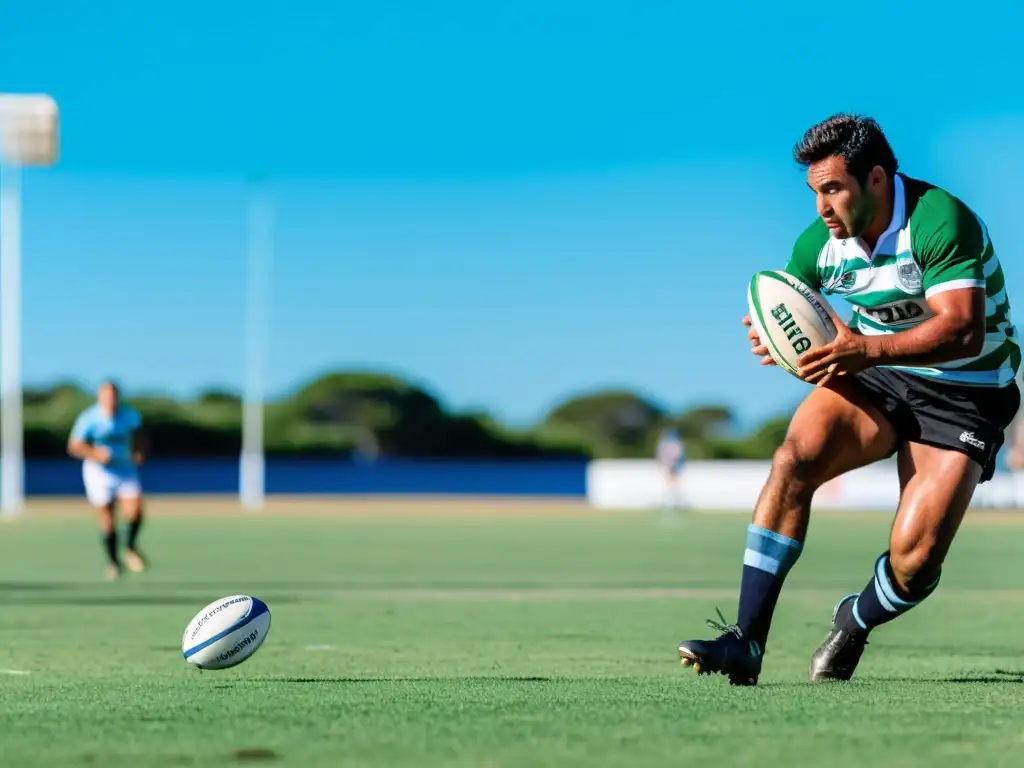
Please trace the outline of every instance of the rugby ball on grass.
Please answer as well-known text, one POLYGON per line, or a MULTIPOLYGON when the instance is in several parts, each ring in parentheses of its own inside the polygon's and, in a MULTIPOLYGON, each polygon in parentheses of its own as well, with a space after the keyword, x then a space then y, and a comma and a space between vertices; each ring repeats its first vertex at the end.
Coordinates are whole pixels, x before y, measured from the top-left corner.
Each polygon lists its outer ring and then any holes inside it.
POLYGON ((791 374, 796 375, 796 361, 802 354, 830 343, 838 334, 832 318, 833 312, 820 294, 795 277, 782 270, 756 272, 751 279, 748 289, 748 304, 753 327, 775 363, 791 374))
POLYGON ((236 666, 252 656, 265 640, 270 628, 271 615, 266 604, 257 598, 244 595, 236 595, 223 598, 207 605, 189 622, 182 639, 182 652, 187 662, 202 670, 218 670, 236 666))

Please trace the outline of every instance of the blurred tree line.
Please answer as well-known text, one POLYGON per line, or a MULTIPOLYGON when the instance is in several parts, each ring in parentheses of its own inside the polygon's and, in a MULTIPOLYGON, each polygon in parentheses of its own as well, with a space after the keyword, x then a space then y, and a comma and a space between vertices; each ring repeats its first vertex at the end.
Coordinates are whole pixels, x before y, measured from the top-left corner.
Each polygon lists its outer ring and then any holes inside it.
MULTIPOLYGON (((404 380, 385 374, 355 372, 324 375, 287 397, 268 403, 265 410, 266 452, 277 455, 326 455, 459 458, 651 458, 661 429, 675 426, 685 440, 691 458, 768 459, 783 437, 790 417, 771 419, 748 433, 739 433, 733 413, 726 406, 708 405, 673 414, 638 394, 627 391, 600 391, 570 398, 551 410, 537 425, 522 429, 508 428, 484 413, 452 413, 433 395, 404 380)), ((238 456, 241 444, 242 403, 237 393, 210 390, 189 402, 155 395, 126 398, 141 411, 152 442, 153 456, 176 457, 238 456)), ((25 392, 25 455, 36 458, 64 456, 66 439, 77 414, 93 402, 93 394, 69 383, 25 392)))

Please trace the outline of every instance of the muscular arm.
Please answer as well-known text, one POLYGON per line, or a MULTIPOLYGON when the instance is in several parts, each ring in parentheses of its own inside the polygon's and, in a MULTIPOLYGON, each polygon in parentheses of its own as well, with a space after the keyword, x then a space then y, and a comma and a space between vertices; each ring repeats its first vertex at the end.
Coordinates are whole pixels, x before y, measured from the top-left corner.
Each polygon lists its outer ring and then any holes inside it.
POLYGON ((875 365, 929 366, 980 355, 985 344, 987 310, 985 265, 993 256, 990 240, 979 219, 959 201, 935 187, 924 192, 910 218, 912 246, 921 263, 926 300, 935 315, 913 328, 873 340, 868 351, 875 365))
POLYGON ((864 337, 871 365, 927 366, 977 356, 982 350, 985 338, 986 309, 984 288, 967 288, 940 292, 928 299, 928 305, 936 315, 913 328, 890 335, 864 337))
POLYGON ((94 445, 92 427, 88 410, 79 415, 73 426, 67 442, 67 451, 69 455, 80 460, 106 463, 110 457, 109 449, 94 445))
POLYGON ((958 288, 935 293, 927 302, 936 315, 913 328, 889 335, 869 336, 856 333, 837 320, 838 336, 829 344, 805 353, 798 359, 798 375, 809 382, 822 385, 836 375, 842 375, 872 366, 898 365, 909 366, 927 366, 977 356, 983 347, 985 336, 985 288, 958 288))
POLYGON ((67 446, 67 451, 72 457, 82 460, 101 462, 105 462, 108 456, 106 449, 98 448, 80 439, 72 438, 69 439, 67 446))

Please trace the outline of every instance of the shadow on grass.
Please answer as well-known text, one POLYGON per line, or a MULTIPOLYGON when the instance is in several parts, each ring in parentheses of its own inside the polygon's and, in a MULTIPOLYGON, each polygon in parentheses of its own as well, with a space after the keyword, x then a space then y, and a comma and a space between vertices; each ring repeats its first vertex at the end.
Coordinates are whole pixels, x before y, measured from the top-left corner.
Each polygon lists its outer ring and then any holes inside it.
POLYGON ((57 582, 0 582, 0 592, 8 591, 15 592, 30 592, 47 591, 61 589, 70 585, 57 582))
POLYGON ((409 677, 354 677, 275 677, 240 680, 233 684, 224 684, 213 686, 217 688, 231 688, 239 685, 271 683, 276 684, 309 685, 327 684, 338 685, 356 685, 389 683, 393 684, 414 683, 490 682, 499 683, 546 683, 555 682, 558 678, 542 676, 431 676, 409 677))
POLYGON ((232 752, 231 757, 235 760, 241 762, 274 761, 279 760, 279 755, 272 750, 263 748, 242 748, 232 752))
POLYGON ((877 684, 888 684, 893 683, 918 685, 979 684, 1001 685, 1010 684, 1024 684, 1024 671, 1014 671, 997 669, 989 673, 967 674, 945 677, 880 677, 876 676, 855 678, 849 682, 840 681, 820 683, 811 683, 804 681, 762 683, 757 687, 768 688, 821 687, 836 690, 850 686, 861 688, 877 684))
POLYGON ((1024 670, 1011 670, 997 669, 991 674, 964 675, 956 677, 952 677, 944 679, 945 682, 961 683, 1011 683, 1024 684, 1024 670))
MULTIPOLYGON (((553 590, 595 591, 608 590, 671 590, 720 592, 724 590, 733 591, 733 585, 722 582, 682 582, 667 580, 590 580, 556 579, 532 580, 502 579, 498 580, 458 579, 361 579, 345 578, 322 580, 297 580, 270 578, 266 580, 255 578, 247 581, 269 592, 274 590, 299 591, 312 593, 353 591, 364 592, 414 591, 421 590, 469 591, 532 590, 538 591, 553 590)), ((94 580, 38 583, 30 582, 0 582, 0 590, 78 589, 97 585, 94 580)), ((159 580, 150 582, 154 588, 174 590, 219 590, 224 588, 225 580, 207 581, 159 580)))
MULTIPOLYGON (((92 584, 76 588, 66 588, 60 591, 56 590, 30 594, 25 591, 8 591, 0 585, 0 605, 10 606, 17 605, 36 605, 79 607, 86 606, 191 606, 197 609, 210 602, 212 593, 176 594, 161 593, 157 591, 142 593, 118 593, 118 584, 105 587, 92 584)), ((275 605, 301 603, 302 599, 294 595, 274 595, 270 601, 275 605)))
POLYGON ((894 682, 926 685, 931 684, 1024 684, 1024 671, 1017 671, 997 669, 990 672, 968 673, 952 676, 937 678, 924 677, 920 678, 889 677, 867 678, 880 682, 894 682))

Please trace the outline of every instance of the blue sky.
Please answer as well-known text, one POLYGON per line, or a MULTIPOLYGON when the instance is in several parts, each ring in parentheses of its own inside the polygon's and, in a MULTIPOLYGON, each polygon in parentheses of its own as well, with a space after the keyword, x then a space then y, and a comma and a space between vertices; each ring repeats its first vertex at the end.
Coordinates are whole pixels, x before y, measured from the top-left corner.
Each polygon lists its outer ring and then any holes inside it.
POLYGON ((855 14, 832 18, 820 3, 737 4, 521 2, 489 8, 471 2, 178 2, 172 6, 54 1, 0 4, 0 91, 48 91, 62 108, 62 158, 57 168, 27 172, 24 181, 24 372, 30 383, 73 377, 90 384, 113 372, 130 388, 189 394, 207 386, 241 387, 246 219, 245 177, 258 172, 273 178, 276 230, 267 385, 276 395, 332 367, 383 368, 421 380, 454 408, 484 408, 511 422, 527 423, 568 394, 605 386, 633 387, 673 407, 725 400, 750 421, 792 406, 805 387, 780 371, 757 368, 739 325, 751 272, 783 265, 794 238, 814 215, 813 202, 788 152, 805 127, 837 110, 868 112, 882 121, 906 172, 949 187, 985 217, 1003 261, 1012 296, 1024 296, 1023 239, 1014 197, 1024 170, 1024 98, 1015 48, 1024 10, 1015 2, 976 3, 969 12, 949 2, 858 3, 855 14))

